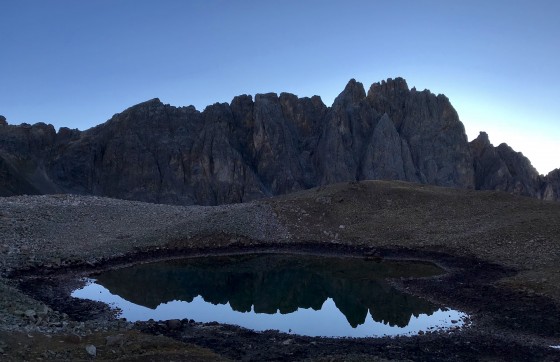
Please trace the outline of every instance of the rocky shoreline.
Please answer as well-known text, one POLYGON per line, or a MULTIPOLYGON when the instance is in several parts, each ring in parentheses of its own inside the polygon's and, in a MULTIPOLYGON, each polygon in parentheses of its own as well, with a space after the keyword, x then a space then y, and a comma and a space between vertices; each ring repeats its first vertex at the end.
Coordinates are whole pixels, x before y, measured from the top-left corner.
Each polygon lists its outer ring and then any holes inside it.
POLYGON ((161 205, 87 196, 60 195, 7 197, 0 199, 0 356, 5 360, 37 359, 89 359, 180 360, 278 360, 283 359, 308 360, 471 360, 476 357, 519 360, 555 360, 560 352, 549 346, 560 345, 560 303, 558 263, 560 258, 560 226, 553 221, 560 219, 560 205, 501 193, 450 189, 399 182, 376 181, 340 184, 255 202, 214 207, 161 205), (435 261, 449 272, 444 280, 395 280, 397 286, 415 294, 462 308, 473 315, 473 326, 464 330, 390 339, 335 339, 302 337, 273 332, 258 333, 235 327, 189 321, 130 323, 114 318, 106 307, 73 300, 59 289, 80 276, 100 269, 142 261, 203 253, 225 253, 272 249, 288 252, 324 252, 386 258, 421 259, 435 261))

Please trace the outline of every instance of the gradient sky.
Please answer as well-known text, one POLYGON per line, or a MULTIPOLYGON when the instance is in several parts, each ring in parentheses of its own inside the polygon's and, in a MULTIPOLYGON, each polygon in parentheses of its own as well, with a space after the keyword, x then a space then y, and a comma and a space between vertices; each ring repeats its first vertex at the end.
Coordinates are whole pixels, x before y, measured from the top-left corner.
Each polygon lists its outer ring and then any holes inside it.
POLYGON ((447 95, 457 110, 471 141, 483 129, 495 145, 505 142, 528 157, 541 174, 560 167, 560 0, 501 0, 471 1, 433 0, 353 1, 303 0, 261 1, 83 0, 0 0, 0 112, 11 124, 44 122, 59 127, 86 129, 105 121, 113 115, 135 104, 155 97, 175 106, 193 105, 200 110, 214 102, 230 102, 235 95, 286 91, 301 96, 319 95, 329 107, 351 77, 368 86, 385 78, 401 76, 413 87, 447 95))

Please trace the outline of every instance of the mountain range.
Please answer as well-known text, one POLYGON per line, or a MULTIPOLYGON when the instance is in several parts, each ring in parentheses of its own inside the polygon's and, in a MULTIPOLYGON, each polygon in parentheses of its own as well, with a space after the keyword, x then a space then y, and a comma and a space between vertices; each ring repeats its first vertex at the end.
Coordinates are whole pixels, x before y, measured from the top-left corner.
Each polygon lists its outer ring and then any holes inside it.
POLYGON ((0 195, 69 193, 101 196, 158 203, 212 205, 243 202, 338 182, 378 179, 399 180, 450 187, 484 190, 496 190, 547 200, 560 200, 560 168, 540 176, 528 159, 505 144, 494 147, 485 132, 469 143, 462 123, 447 97, 409 87, 404 79, 396 78, 372 84, 367 92, 362 84, 352 79, 329 108, 317 96, 300 98, 287 92, 237 96, 229 103, 215 103, 198 112, 193 106, 175 107, 154 99, 136 105, 114 116, 105 123, 84 131, 62 127, 57 131, 46 123, 11 125, 0 115, 0 195))

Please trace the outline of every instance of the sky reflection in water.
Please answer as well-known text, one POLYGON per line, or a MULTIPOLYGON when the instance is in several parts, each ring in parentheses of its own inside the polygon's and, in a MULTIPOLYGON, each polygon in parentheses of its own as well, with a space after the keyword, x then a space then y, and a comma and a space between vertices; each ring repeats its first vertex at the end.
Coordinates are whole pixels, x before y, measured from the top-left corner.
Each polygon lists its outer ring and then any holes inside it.
POLYGON ((233 324, 259 331, 271 329, 311 336, 357 337, 412 334, 433 329, 462 325, 465 313, 449 310, 396 290, 386 282, 386 278, 433 276, 441 273, 441 269, 429 263, 383 261, 378 262, 356 258, 348 258, 265 254, 200 258, 145 264, 106 272, 89 280, 85 287, 73 292, 73 297, 102 301, 122 310, 121 317, 131 321, 154 319, 158 320, 190 318, 200 322, 216 322, 233 324))

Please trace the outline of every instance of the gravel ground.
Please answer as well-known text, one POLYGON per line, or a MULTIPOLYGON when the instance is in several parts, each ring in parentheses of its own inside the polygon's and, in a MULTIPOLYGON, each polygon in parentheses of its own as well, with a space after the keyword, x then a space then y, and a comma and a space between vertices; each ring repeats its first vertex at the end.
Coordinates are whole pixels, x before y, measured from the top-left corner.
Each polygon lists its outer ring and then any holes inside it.
MULTIPOLYGON (((248 239, 249 243, 288 239, 289 235, 284 227, 277 222, 271 207, 265 204, 240 204, 215 207, 182 207, 152 204, 106 198, 66 195, 47 195, 43 196, 23 196, 0 198, 0 353, 4 352, 12 339, 19 334, 24 341, 17 343, 25 345, 31 334, 54 335, 78 336, 80 340, 85 336, 110 331, 129 334, 131 326, 105 319, 79 322, 64 313, 52 308, 22 292, 9 276, 25 270, 58 270, 83 265, 89 267, 101 264, 109 260, 123 258, 132 253, 155 254, 164 249, 177 249, 227 247, 248 239)), ((77 354, 47 354, 41 358, 88 358, 84 348, 78 348, 77 354)), ((9 354, 4 357, 19 360, 23 355, 9 354)), ((45 341, 36 348, 49 351, 45 341)), ((14 354, 20 349, 9 348, 14 354)), ((149 353, 142 349, 142 355, 149 353)))
MULTIPOLYGON (((221 328, 185 326, 181 337, 171 331, 156 344, 149 336, 166 333, 157 326, 137 326, 108 317, 106 313, 82 320, 52 302, 54 296, 42 298, 40 291, 22 289, 22 281, 48 272, 89 270, 146 259, 178 256, 183 254, 274 247, 297 249, 344 250, 376 256, 406 256, 433 260, 445 266, 454 276, 450 281, 469 285, 471 289, 451 288, 445 292, 441 286, 414 283, 405 287, 431 299, 446 300, 446 294, 468 300, 469 293, 495 295, 498 306, 518 299, 522 301, 513 312, 535 309, 545 313, 560 306, 560 203, 546 202, 499 193, 450 189, 399 182, 370 181, 334 185, 252 203, 212 207, 159 205, 97 197, 66 195, 0 197, 0 356, 8 360, 32 359, 93 358, 89 344, 97 346, 96 358, 131 358, 138 360, 170 360, 176 354, 196 360, 242 359, 232 345, 220 346, 208 342, 225 337, 221 328), (107 338, 121 340, 118 348, 111 348, 107 338), (61 341, 58 349, 51 348, 53 338, 61 341), (470 282, 460 281, 463 274, 471 276, 470 282), (496 266, 499 273, 485 273, 496 266), (206 338, 194 338, 193 333, 206 338)), ((506 341, 517 341, 521 351, 528 348, 522 341, 542 347, 530 353, 542 360, 560 358, 555 349, 541 350, 545 344, 560 345, 560 327, 554 327, 555 318, 547 332, 540 333, 506 324, 498 326, 495 318, 485 317, 497 312, 483 302, 478 324, 485 326, 476 337, 454 337, 453 341, 461 341, 455 360, 467 360, 477 354, 468 341, 480 341, 483 335, 491 335, 497 348, 489 346, 486 353, 507 351, 506 341)), ((347 342, 325 344, 324 353, 304 354, 295 359, 369 359, 374 360, 411 358, 420 361, 430 355, 413 348, 410 339, 402 342, 402 354, 380 348, 382 342, 370 342, 379 348, 366 356, 361 347, 352 352, 347 342)), ((259 337, 249 337, 238 331, 232 343, 254 343, 259 337)), ((264 354, 254 353, 244 359, 262 359, 264 354)), ((430 348, 449 344, 446 337, 430 348)), ((482 303, 474 298, 470 304, 482 303)), ((273 351, 263 342, 262 347, 273 351)))
POLYGON ((286 228, 282 227, 273 216, 271 208, 265 204, 238 204, 213 207, 183 207, 127 201, 105 198, 68 195, 47 195, 43 196, 19 196, 0 199, 0 223, 1 271, 3 276, 15 268, 38 266, 55 266, 79 262, 94 263, 103 258, 115 258, 139 249, 154 248, 178 241, 187 246, 205 246, 189 241, 196 237, 218 234, 229 235, 234 243, 236 236, 254 240, 272 240, 289 238, 286 228))

